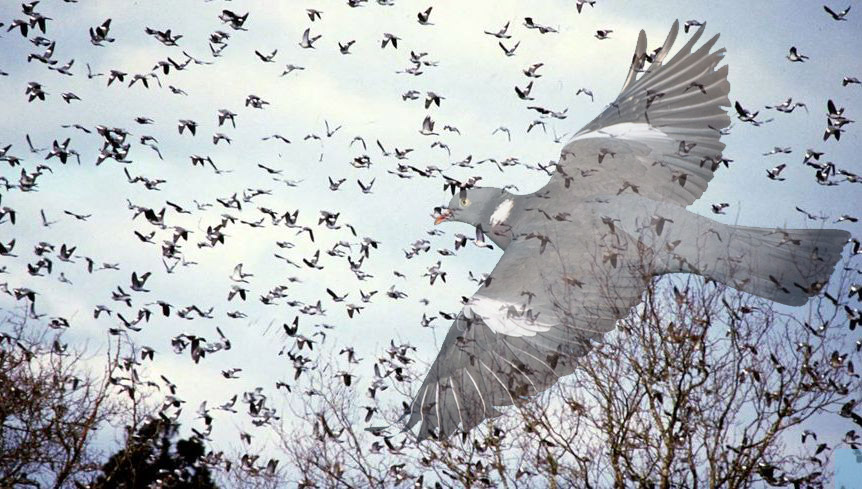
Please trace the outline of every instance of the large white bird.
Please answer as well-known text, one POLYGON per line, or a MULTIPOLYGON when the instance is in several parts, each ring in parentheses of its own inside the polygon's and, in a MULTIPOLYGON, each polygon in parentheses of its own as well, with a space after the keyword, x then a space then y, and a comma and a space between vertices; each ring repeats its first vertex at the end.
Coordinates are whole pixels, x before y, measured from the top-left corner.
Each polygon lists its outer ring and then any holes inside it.
POLYGON ((447 436, 459 429, 470 430, 485 419, 499 415, 497 407, 515 404, 552 386, 560 378, 573 372, 579 359, 640 301, 643 291, 654 276, 669 273, 695 273, 755 295, 789 305, 802 305, 825 285, 850 235, 846 231, 762 228, 725 225, 684 209, 702 195, 720 164, 724 145, 719 139, 731 120, 723 108, 729 106, 728 66, 717 68, 725 49, 713 50, 718 34, 693 51, 706 26, 702 26, 670 61, 664 62, 677 35, 680 23, 675 22, 664 44, 647 69, 646 34, 641 30, 630 70, 618 98, 566 143, 551 181, 531 195, 514 195, 502 189, 463 185, 436 221, 455 220, 479 227, 505 254, 456 318, 437 357, 411 405, 407 428, 420 424, 418 437, 447 436))

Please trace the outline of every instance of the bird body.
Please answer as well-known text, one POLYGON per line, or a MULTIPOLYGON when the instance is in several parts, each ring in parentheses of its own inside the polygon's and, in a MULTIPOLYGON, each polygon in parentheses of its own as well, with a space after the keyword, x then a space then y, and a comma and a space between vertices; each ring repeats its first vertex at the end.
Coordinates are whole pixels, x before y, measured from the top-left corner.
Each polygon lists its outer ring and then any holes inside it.
POLYGON ((721 130, 730 126, 727 67, 716 68, 725 50, 711 51, 718 35, 693 51, 706 26, 701 26, 673 58, 664 62, 680 28, 677 21, 648 68, 643 68, 647 37, 641 30, 629 74, 616 101, 572 137, 565 146, 548 184, 530 195, 516 195, 502 189, 475 186, 475 182, 446 181, 454 194, 447 208, 439 208, 435 222, 458 221, 477 227, 477 242, 483 235, 505 251, 498 263, 455 318, 438 355, 408 411, 407 428, 420 424, 418 437, 446 437, 459 429, 468 431, 484 419, 500 415, 498 407, 520 403, 554 385, 559 378, 571 374, 587 352, 641 301, 642 293, 654 277, 670 273, 692 273, 785 305, 801 305, 824 287, 850 236, 846 231, 763 228, 723 224, 685 209, 703 194, 719 165, 703 166, 704 159, 719 161, 724 147, 721 130), (694 83, 707 88, 703 90, 685 90, 694 83))

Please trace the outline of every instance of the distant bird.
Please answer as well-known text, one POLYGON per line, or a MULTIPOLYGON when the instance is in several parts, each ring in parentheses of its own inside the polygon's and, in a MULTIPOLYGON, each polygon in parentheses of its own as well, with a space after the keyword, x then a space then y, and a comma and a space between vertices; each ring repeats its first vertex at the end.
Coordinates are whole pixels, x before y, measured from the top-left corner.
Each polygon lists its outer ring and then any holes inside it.
POLYGON ((244 264, 238 263, 234 268, 232 273, 229 278, 235 282, 248 283, 247 278, 255 276, 249 273, 244 273, 242 269, 244 264))
POLYGON ((239 15, 229 10, 225 9, 221 13, 218 18, 224 23, 228 25, 232 28, 236 30, 246 30, 244 27, 244 23, 247 21, 249 14, 247 13, 239 15))
POLYGON ((131 278, 131 290, 139 292, 148 292, 150 291, 144 288, 146 282, 152 273, 147 272, 139 276, 133 271, 131 278))
POLYGON ((823 8, 834 20, 839 21, 847 21, 846 17, 850 10, 852 6, 849 6, 843 10, 837 13, 833 11, 830 7, 824 5, 823 8))
POLYGON ((346 55, 351 54, 350 52, 350 48, 354 45, 356 41, 355 40, 351 40, 344 43, 338 42, 340 52, 341 54, 346 55))
POLYGON ((38 148, 34 147, 34 146, 29 135, 30 134, 25 134, 25 139, 32 154, 33 153, 38 154, 47 150, 48 148, 46 147, 42 148, 38 148))
POLYGON ((11 239, 11 240, 4 244, 5 243, 0 242, 0 256, 13 257, 18 256, 12 254, 12 250, 14 249, 16 241, 15 239, 11 239))
POLYGON ((789 50, 789 54, 786 56, 789 61, 794 62, 803 62, 809 59, 809 57, 805 55, 798 53, 796 46, 792 46, 789 50))
POLYGON ((582 13, 582 9, 584 5, 588 5, 591 7, 595 7, 596 0, 576 0, 576 9, 579 14, 582 13))
POLYGON ((724 214, 724 209, 728 208, 731 205, 728 203, 719 203, 715 204, 712 204, 711 207, 713 213, 718 214, 724 214))
POLYGON ((792 153, 792 151, 790 147, 777 147, 777 146, 768 152, 764 153, 763 152, 763 156, 768 156, 778 154, 788 154, 792 153))
POLYGON ((277 134, 274 134, 270 136, 263 137, 262 140, 267 141, 265 140, 275 139, 279 140, 286 144, 291 144, 291 141, 285 137, 281 135, 277 134))
POLYGON ((769 179, 777 181, 784 181, 785 178, 780 177, 781 172, 786 168, 786 164, 780 164, 775 167, 767 171, 767 175, 769 179))
POLYGON ((813 214, 797 206, 794 208, 799 212, 803 214, 810 220, 824 220, 828 218, 827 216, 813 214))
POLYGON ((430 17, 431 13, 433 7, 429 7, 423 12, 417 13, 418 23, 422 25, 434 25, 429 22, 430 17))
POLYGON ((230 120, 232 127, 236 129, 236 123, 235 118, 237 114, 227 109, 218 109, 218 126, 221 127, 225 121, 230 120))
POLYGON ((495 32, 484 31, 485 34, 493 36, 499 39, 510 39, 511 35, 508 34, 508 30, 511 22, 507 22, 501 29, 495 32))
POLYGON ((532 80, 525 88, 522 89, 516 85, 514 89, 519 99, 524 100, 533 100, 535 99, 529 96, 533 86, 532 80))
POLYGON ((524 26, 529 29, 533 29, 537 30, 542 34, 553 33, 557 33, 558 31, 551 27, 542 25, 535 23, 531 17, 525 17, 524 22, 524 26))
POLYGON ((178 130, 179 134, 183 134, 184 130, 188 130, 193 136, 196 134, 196 130, 198 125, 195 121, 186 119, 180 119, 178 122, 178 130))
POLYGON ((28 63, 35 59, 45 64, 50 65, 49 68, 50 70, 57 62, 57 60, 52 59, 56 43, 52 41, 47 47, 45 51, 41 54, 32 53, 28 55, 27 60, 28 63))
POLYGON ((49 221, 46 216, 44 209, 40 209, 40 214, 42 222, 43 227, 49 227, 59 221, 53 220, 55 221, 49 221))
POLYGON ((278 49, 274 49, 270 54, 266 55, 265 55, 259 51, 255 50, 255 54, 264 62, 266 63, 270 63, 274 62, 274 58, 276 55, 278 51, 278 49))
POLYGON ((854 122, 844 117, 844 107, 839 108, 836 106, 833 100, 829 99, 827 102, 827 116, 828 120, 838 125, 843 125, 847 123, 854 122))
POLYGON ((307 49, 314 48, 313 44, 322 37, 321 35, 313 36, 310 35, 310 28, 307 28, 303 33, 302 39, 299 44, 302 48, 307 49))
POLYGON ((734 105, 738 117, 741 121, 750 123, 753 125, 758 126, 771 121, 771 119, 764 121, 757 121, 756 118, 760 111, 750 111, 746 109, 737 101, 734 105))
POLYGON ((303 263, 310 268, 321 270, 324 268, 323 266, 318 264, 320 257, 320 250, 317 250, 311 258, 303 258, 303 263))
POLYGON ((400 38, 390 33, 384 33, 383 38, 381 42, 381 48, 386 48, 387 45, 391 43, 392 47, 397 49, 400 38))
POLYGON ((249 290, 237 285, 231 285, 231 288, 228 294, 227 299, 228 301, 232 301, 234 297, 239 296, 241 300, 245 301, 248 291, 249 290))
POLYGON ((80 165, 80 157, 77 151, 69 149, 68 147, 70 143, 70 138, 66 138, 61 144, 56 140, 53 141, 51 150, 46 157, 46 160, 56 157, 65 165, 69 157, 74 155, 80 165))
POLYGON ((145 33, 153 37, 161 43, 167 46, 178 46, 177 41, 183 37, 183 35, 172 35, 172 30, 168 29, 164 31, 161 31, 147 27, 145 29, 145 33))
POLYGON ((841 133, 844 131, 843 127, 845 124, 852 123, 853 121, 844 116, 844 107, 838 108, 832 99, 827 100, 827 128, 824 134, 823 139, 824 141, 828 140, 830 136, 834 136, 835 140, 840 140, 841 133))
POLYGON ((339 125, 333 128, 332 129, 327 120, 324 120, 325 123, 326 137, 329 138, 333 137, 342 127, 343 126, 339 125))
POLYGON ((492 132, 492 135, 501 132, 505 133, 507 136, 508 141, 511 141, 511 133, 509 129, 503 126, 500 126, 492 132))
POLYGON ((286 65, 284 70, 281 75, 282 77, 287 75, 293 72, 294 71, 301 70, 299 71, 306 69, 303 67, 291 64, 287 64, 289 65, 286 65))
POLYGON ((345 301, 347 297, 349 294, 347 293, 340 295, 335 292, 332 289, 328 288, 326 290, 327 294, 331 297, 332 301, 337 303, 345 301))
POLYGON ((47 95, 43 88, 41 84, 37 82, 29 82, 24 94, 28 96, 28 102, 32 102, 37 99, 44 101, 47 95))
POLYGON ((99 46, 103 46, 103 42, 113 43, 116 39, 108 37, 110 29, 111 19, 107 18, 100 26, 89 28, 90 42, 94 45, 99 46))
POLYGON ((537 73, 537 70, 543 66, 544 66, 544 63, 536 63, 523 70, 524 75, 530 78, 539 78, 543 75, 537 73))
POLYGON ((371 194, 372 192, 372 188, 376 179, 372 179, 368 184, 364 184, 361 180, 357 179, 357 183, 359 186, 363 194, 371 194))
POLYGON ((691 19, 693 20, 687 20, 684 24, 684 31, 687 35, 688 34, 691 27, 699 27, 704 25, 704 23, 700 21, 691 19))
POLYGON ((581 94, 582 93, 590 97, 591 101, 594 101, 594 97, 593 93, 590 89, 586 88, 581 88, 576 91, 576 96, 581 94))
POLYGON ((504 52, 507 57, 511 57, 514 56, 516 51, 520 44, 519 40, 513 47, 509 48, 508 48, 501 42, 497 43, 504 52))
POLYGON ((422 124, 422 128, 419 132, 423 135, 438 135, 434 131, 435 122, 432 120, 430 116, 426 116, 422 124))
POLYGON ((329 189, 332 191, 338 191, 340 187, 346 180, 345 178, 334 180, 330 177, 328 177, 329 183, 329 189))
POLYGON ((128 74, 124 72, 117 70, 111 70, 109 71, 107 83, 108 87, 115 81, 124 82, 125 78, 128 74))
POLYGON ((213 144, 216 145, 221 141, 225 141, 229 145, 232 141, 232 139, 226 135, 222 133, 217 133, 213 135, 213 144))
POLYGON ((614 31, 605 29, 603 30, 597 30, 595 35, 593 36, 600 40, 605 40, 610 38, 609 35, 614 31))
POLYGON ((441 102, 446 98, 433 92, 430 91, 426 93, 425 106, 426 110, 433 104, 440 108, 441 102))
POLYGON ((100 76, 104 76, 104 74, 102 73, 94 73, 91 67, 88 62, 86 65, 87 69, 87 75, 88 79, 92 79, 100 76))
POLYGON ((764 108, 770 109, 774 109, 780 112, 787 113, 792 113, 796 108, 801 107, 808 111, 806 104, 801 102, 793 102, 792 98, 788 98, 779 104, 771 106, 767 106, 764 108))
POLYGON ((254 94, 251 94, 246 97, 245 104, 246 107, 250 107, 258 109, 263 109, 265 105, 269 105, 269 102, 254 94))

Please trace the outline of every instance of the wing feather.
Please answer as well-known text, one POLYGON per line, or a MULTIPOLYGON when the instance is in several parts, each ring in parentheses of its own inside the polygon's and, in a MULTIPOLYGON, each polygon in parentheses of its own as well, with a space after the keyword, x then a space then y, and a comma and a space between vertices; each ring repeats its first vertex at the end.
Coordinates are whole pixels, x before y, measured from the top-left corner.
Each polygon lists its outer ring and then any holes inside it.
POLYGON ((638 71, 642 68, 646 53, 647 40, 645 31, 641 29, 637 42, 630 69, 621 91, 623 91, 635 81, 638 71))
POLYGON ((685 44, 667 63, 663 63, 670 51, 679 29, 677 20, 649 69, 639 70, 643 54, 640 36, 629 74, 619 95, 602 113, 576 133, 563 149, 557 171, 544 189, 566 189, 581 195, 615 194, 635 190, 626 184, 638 182, 637 193, 651 199, 689 205, 703 194, 719 165, 703 163, 719 161, 725 146, 720 140, 721 130, 730 125, 730 118, 724 108, 729 106, 728 66, 716 68, 726 51, 722 48, 712 51, 720 36, 714 36, 693 51, 704 32, 705 25, 700 27, 685 44), (600 155, 614 153, 614 164, 599 163, 600 155), (684 143, 688 150, 680 154, 680 143, 684 143))
MULTIPOLYGON (((478 290, 474 297, 490 298, 506 306, 497 310, 469 311, 469 302, 453 322, 441 348, 411 406, 407 427, 419 426, 419 439, 431 436, 446 437, 459 430, 469 430, 484 420, 502 414, 497 408, 523 402, 554 385, 558 379, 573 372, 579 358, 588 352, 593 341, 600 340, 640 299, 644 286, 643 279, 623 269, 593 268, 591 247, 557 234, 554 239, 572 242, 568 252, 540 255, 536 242, 519 237, 514 239, 491 274, 492 280, 478 290), (518 325, 505 326, 498 330, 490 326, 517 319, 513 315, 540 317, 551 327, 545 331, 518 331, 518 325), (563 269, 582 278, 580 286, 564 287, 563 269), (615 286, 610 291, 599 284, 610 279, 615 286), (525 288, 533 293, 529 299, 520 292, 525 288), (500 315, 489 322, 487 315, 495 313, 500 315)), ((577 234, 581 228, 571 225, 563 234, 577 234)), ((537 227, 529 229, 550 233, 548 229, 537 227)))

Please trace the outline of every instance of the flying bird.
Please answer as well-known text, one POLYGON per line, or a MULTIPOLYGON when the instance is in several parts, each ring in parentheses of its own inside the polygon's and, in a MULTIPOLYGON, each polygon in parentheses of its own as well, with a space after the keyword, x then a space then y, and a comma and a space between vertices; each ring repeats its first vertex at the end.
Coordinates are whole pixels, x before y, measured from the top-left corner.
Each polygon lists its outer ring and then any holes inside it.
POLYGON ((684 24, 684 31, 687 35, 688 34, 691 28, 694 27, 699 27, 703 25, 704 23, 695 19, 691 19, 693 20, 687 20, 684 24))
POLYGON ((789 54, 787 55, 787 59, 792 62, 803 62, 809 59, 809 57, 798 52, 797 48, 793 45, 789 50, 789 54))
POLYGON ((834 20, 839 21, 847 21, 846 17, 852 7, 850 6, 839 12, 835 12, 828 6, 824 5, 823 8, 834 20))
POLYGON ((609 35, 614 31, 612 30, 597 30, 595 35, 593 36, 600 40, 605 40, 610 38, 609 35))
POLYGON ((594 7, 596 2, 596 0, 575 0, 577 1, 576 5, 576 9, 579 14, 582 12, 583 7, 585 4, 591 6, 589 7, 594 7))
POLYGON ((422 25, 434 25, 429 22, 430 17, 431 13, 433 7, 428 7, 425 11, 419 12, 417 15, 418 23, 422 25))
POLYGON ((313 44, 322 37, 322 35, 312 36, 310 34, 310 28, 307 28, 303 33, 302 41, 298 44, 305 49, 314 48, 313 44))
POLYGON ((499 39, 510 39, 511 35, 508 34, 508 30, 511 22, 507 22, 502 28, 495 32, 489 31, 484 31, 485 34, 490 35, 499 39))
POLYGON ((702 24, 673 58, 666 59, 680 29, 677 21, 648 68, 644 68, 647 35, 641 30, 628 75, 616 100, 567 141, 548 183, 532 194, 515 195, 504 190, 448 179, 445 186, 454 193, 447 207, 435 209, 435 222, 456 221, 480 228, 485 237, 505 252, 472 297, 466 298, 442 344, 440 351, 405 415, 407 429, 419 425, 419 438, 446 437, 459 430, 468 431, 485 419, 500 415, 499 407, 517 404, 545 390, 574 371, 579 360, 637 304, 652 277, 668 273, 693 273, 749 293, 787 305, 800 306, 825 285, 850 235, 846 231, 829 229, 777 229, 724 224, 684 209, 700 198, 719 165, 702 165, 703 158, 719 161, 725 146, 719 138, 730 124, 728 66, 719 66, 725 49, 714 50, 718 34, 694 50, 706 27, 702 24), (707 92, 684 89, 694 83, 708 87, 707 92), (659 91, 667 97, 649 99, 659 91))
POLYGON ((256 56, 262 61, 266 63, 270 63, 274 62, 274 59, 277 54, 278 50, 277 48, 270 53, 268 54, 261 53, 260 51, 256 50, 255 51, 256 56))
POLYGON ((520 44, 520 40, 513 46, 514 47, 508 48, 502 42, 497 43, 499 46, 504 52, 507 57, 511 57, 515 55, 515 51, 516 51, 520 44))

